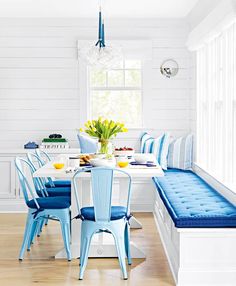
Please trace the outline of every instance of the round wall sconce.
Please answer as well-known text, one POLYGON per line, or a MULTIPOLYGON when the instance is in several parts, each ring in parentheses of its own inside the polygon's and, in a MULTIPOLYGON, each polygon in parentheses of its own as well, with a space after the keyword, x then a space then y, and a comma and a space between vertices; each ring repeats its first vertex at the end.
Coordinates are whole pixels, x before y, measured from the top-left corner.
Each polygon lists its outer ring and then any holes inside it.
POLYGON ((168 59, 164 61, 161 65, 160 70, 162 74, 163 75, 168 78, 170 78, 176 76, 178 72, 179 68, 178 64, 175 60, 171 59, 168 59))

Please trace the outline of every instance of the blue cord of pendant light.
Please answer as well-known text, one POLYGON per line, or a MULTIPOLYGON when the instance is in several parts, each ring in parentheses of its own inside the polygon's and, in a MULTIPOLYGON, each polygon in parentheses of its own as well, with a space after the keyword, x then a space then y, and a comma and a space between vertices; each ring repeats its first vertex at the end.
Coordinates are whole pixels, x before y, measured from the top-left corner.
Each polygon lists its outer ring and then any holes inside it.
POLYGON ((102 15, 101 8, 100 6, 99 15, 99 20, 98 35, 98 40, 96 44, 96 47, 98 44, 100 48, 103 47, 105 47, 105 38, 104 25, 104 21, 102 19, 102 15))
POLYGON ((104 23, 104 19, 102 22, 102 44, 104 48, 105 46, 105 34, 104 23))

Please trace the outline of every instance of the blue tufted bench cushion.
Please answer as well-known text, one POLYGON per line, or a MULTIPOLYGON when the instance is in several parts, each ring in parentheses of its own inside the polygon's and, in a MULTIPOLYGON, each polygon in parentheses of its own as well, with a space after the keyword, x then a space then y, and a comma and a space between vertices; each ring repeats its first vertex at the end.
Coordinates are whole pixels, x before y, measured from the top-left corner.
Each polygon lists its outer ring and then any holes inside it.
POLYGON ((157 177, 153 178, 160 196, 172 219, 176 227, 181 228, 219 228, 236 227, 236 207, 209 185, 198 176, 191 171, 182 171, 174 169, 167 170, 164 177, 157 177))

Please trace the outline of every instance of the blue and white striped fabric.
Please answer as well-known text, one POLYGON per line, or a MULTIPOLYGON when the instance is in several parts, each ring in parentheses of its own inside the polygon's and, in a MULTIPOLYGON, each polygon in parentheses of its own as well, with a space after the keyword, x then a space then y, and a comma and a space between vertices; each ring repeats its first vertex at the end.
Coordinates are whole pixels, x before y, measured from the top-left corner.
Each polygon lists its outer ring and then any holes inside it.
POLYGON ((147 133, 144 133, 141 138, 141 153, 150 153, 154 154, 157 161, 164 170, 168 169, 167 168, 167 158, 169 143, 169 139, 170 137, 168 133, 163 134, 156 138, 153 137, 147 133))
POLYGON ((141 137, 140 141, 141 139, 141 153, 150 153, 151 148, 154 138, 147 133, 145 132, 141 137))
POLYGON ((192 168, 192 152, 193 140, 193 136, 194 135, 190 134, 188 135, 174 140, 170 143, 168 157, 168 168, 172 168, 184 170, 188 170, 192 168))
POLYGON ((167 160, 169 147, 170 141, 170 135, 169 133, 165 133, 163 139, 161 148, 160 157, 160 164, 162 168, 162 169, 167 170, 167 160))

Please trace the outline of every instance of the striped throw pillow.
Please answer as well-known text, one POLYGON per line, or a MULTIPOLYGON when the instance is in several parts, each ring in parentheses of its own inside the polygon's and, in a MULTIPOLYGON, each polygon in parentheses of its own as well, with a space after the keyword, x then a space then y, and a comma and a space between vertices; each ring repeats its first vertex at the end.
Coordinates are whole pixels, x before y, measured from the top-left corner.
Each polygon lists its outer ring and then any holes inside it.
POLYGON ((168 157, 168 168, 174 168, 184 170, 188 170, 192 168, 192 152, 193 140, 193 136, 194 135, 190 134, 188 135, 174 140, 170 143, 168 157))
POLYGON ((141 137, 141 148, 140 152, 143 153, 150 153, 152 143, 154 138, 147 133, 145 132, 141 137))
POLYGON ((169 143, 169 139, 170 137, 168 133, 163 134, 156 138, 153 137, 147 133, 144 133, 141 138, 141 153, 150 153, 154 154, 154 155, 161 167, 165 170, 167 169, 167 158, 169 143))

